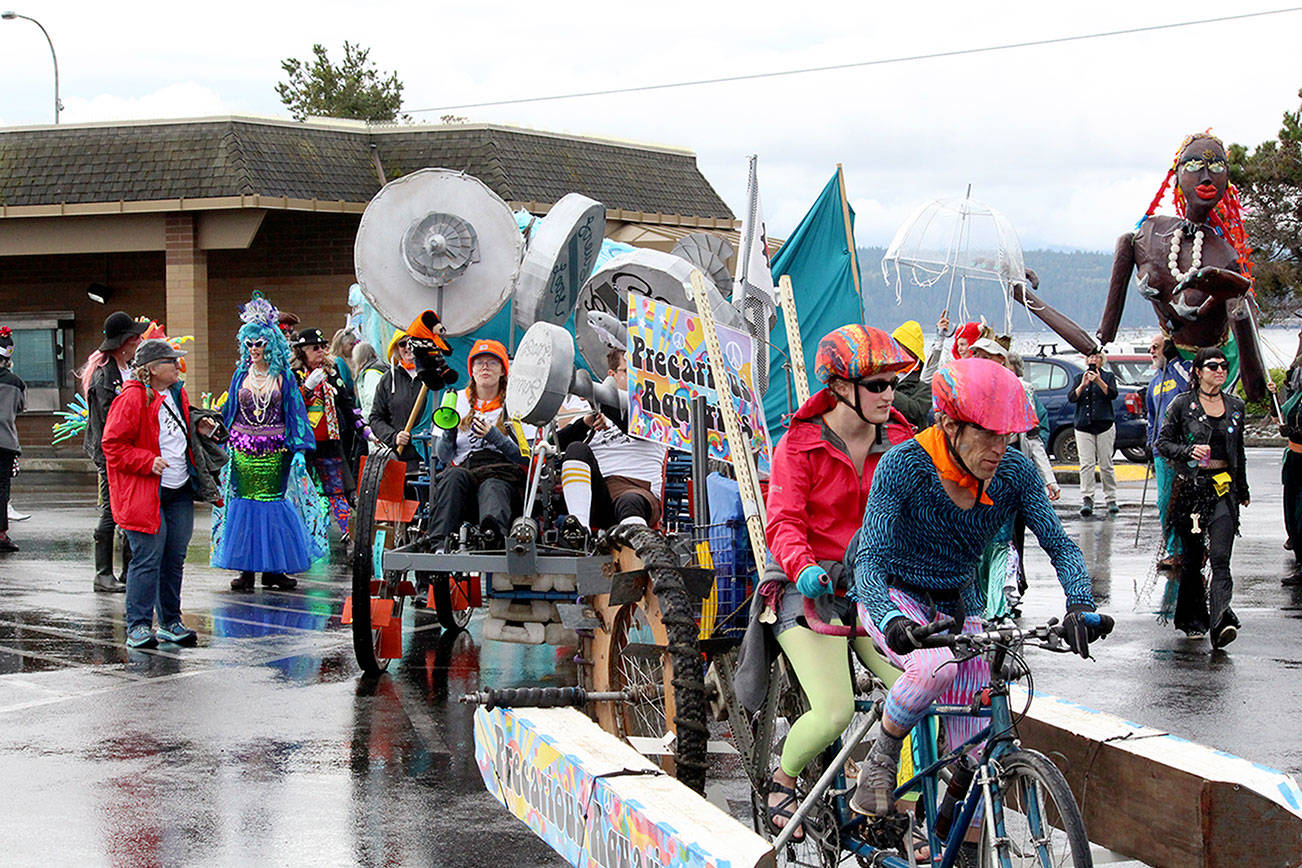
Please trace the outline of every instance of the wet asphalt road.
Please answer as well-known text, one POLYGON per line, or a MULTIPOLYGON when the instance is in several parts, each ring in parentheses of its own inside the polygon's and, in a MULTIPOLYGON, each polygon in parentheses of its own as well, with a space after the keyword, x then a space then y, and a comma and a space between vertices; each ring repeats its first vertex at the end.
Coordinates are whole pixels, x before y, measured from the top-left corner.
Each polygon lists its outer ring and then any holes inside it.
MULTIPOLYGON (((91 488, 27 474, 16 479, 15 503, 34 517, 11 530, 22 552, 0 557, 0 777, 6 789, 2 863, 29 864, 57 859, 74 864, 380 864, 489 865, 508 859, 514 867, 561 864, 554 854, 486 795, 474 761, 470 710, 454 699, 481 686, 574 683, 572 655, 556 649, 479 641, 479 616, 468 633, 445 636, 427 616, 407 617, 404 658, 390 677, 364 683, 352 658, 350 633, 337 622, 348 579, 337 565, 304 577, 296 592, 231 593, 230 574, 207 567, 207 513, 200 509, 183 594, 186 622, 201 633, 199 648, 130 652, 124 647, 123 596, 91 593, 90 536, 94 514, 91 488)), ((1154 615, 1164 587, 1152 574, 1157 529, 1150 500, 1139 548, 1134 546, 1142 484, 1122 484, 1120 517, 1078 518, 1074 486, 1065 493, 1061 515, 1090 565, 1099 606, 1117 617, 1118 628, 1092 662, 1043 653, 1032 659, 1037 688, 1298 774, 1302 772, 1302 745, 1294 734, 1302 653, 1302 590, 1280 586, 1293 561, 1283 549, 1277 450, 1250 450, 1253 496, 1234 554, 1235 606, 1245 629, 1225 653, 1184 638, 1154 615)), ((1027 556, 1032 585, 1023 609, 1028 621, 1062 614, 1062 597, 1046 558, 1032 544, 1027 556)), ((745 789, 733 773, 710 787, 716 798, 744 805, 745 789)))

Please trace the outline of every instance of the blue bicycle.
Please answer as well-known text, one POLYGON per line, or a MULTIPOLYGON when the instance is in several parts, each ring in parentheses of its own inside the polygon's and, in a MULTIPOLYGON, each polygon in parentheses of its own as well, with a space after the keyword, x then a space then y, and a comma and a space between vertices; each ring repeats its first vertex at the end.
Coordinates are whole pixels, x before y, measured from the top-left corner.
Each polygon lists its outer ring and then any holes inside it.
MULTIPOLYGON (((1056 619, 1028 630, 1007 622, 993 623, 982 633, 950 633, 953 623, 938 622, 916 629, 914 635, 924 647, 951 647, 959 660, 982 654, 990 658, 992 677, 970 706, 933 705, 912 732, 915 772, 899 785, 895 799, 916 799, 917 810, 881 818, 865 818, 848 807, 855 780, 851 757, 865 753, 868 733, 880 718, 885 690, 898 670, 873 666, 856 690, 876 697, 856 699, 856 717, 840 740, 806 770, 797 787, 801 805, 781 830, 767 825, 767 770, 780 748, 782 720, 794 720, 804 710, 778 662, 770 683, 770 702, 750 721, 738 739, 752 784, 755 828, 772 840, 780 865, 836 866, 852 854, 861 865, 912 868, 920 864, 937 868, 1092 867, 1092 858, 1081 812, 1062 773, 1045 754, 1019 746, 1015 724, 1026 711, 1013 712, 1009 684, 1030 674, 1022 653, 1027 646, 1069 653, 1056 619), (938 749, 936 737, 940 717, 968 714, 989 720, 989 725, 964 744, 938 749), (965 754, 984 741, 979 760, 973 763, 965 754), (979 828, 979 840, 969 841, 969 828, 979 828)), ((807 605, 806 620, 815 631, 845 635, 855 628, 824 624, 807 605)), ((1105 634, 1111 629, 1111 618, 1094 615, 1105 634)))

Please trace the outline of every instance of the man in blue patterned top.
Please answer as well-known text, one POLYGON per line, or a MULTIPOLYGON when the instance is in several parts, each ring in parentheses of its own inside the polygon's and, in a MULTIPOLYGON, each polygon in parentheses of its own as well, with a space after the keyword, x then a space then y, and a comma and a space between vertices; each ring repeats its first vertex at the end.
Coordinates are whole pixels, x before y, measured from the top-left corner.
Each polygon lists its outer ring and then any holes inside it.
MULTIPOLYGON (((945 367, 931 381, 937 423, 888 453, 879 464, 866 507, 855 563, 855 589, 862 622, 895 665, 905 670, 887 694, 880 735, 864 764, 852 805, 860 812, 878 817, 891 812, 901 741, 932 703, 969 704, 975 691, 989 682, 989 664, 980 656, 955 665, 949 648, 921 648, 912 628, 950 617, 967 632, 980 631, 985 588, 974 580, 983 551, 998 529, 1019 511, 1050 557, 1066 595, 1065 639, 1074 651, 1088 658, 1088 645, 1111 630, 1110 617, 1088 624, 1081 614, 1095 610, 1090 582, 1080 550, 1065 533, 1048 500, 1042 480, 1032 462, 1020 452, 1006 449, 1010 436, 1036 426, 1036 416, 1016 376, 995 361, 965 358, 945 367)), ((977 717, 947 717, 948 744, 962 744, 984 724, 977 717)))

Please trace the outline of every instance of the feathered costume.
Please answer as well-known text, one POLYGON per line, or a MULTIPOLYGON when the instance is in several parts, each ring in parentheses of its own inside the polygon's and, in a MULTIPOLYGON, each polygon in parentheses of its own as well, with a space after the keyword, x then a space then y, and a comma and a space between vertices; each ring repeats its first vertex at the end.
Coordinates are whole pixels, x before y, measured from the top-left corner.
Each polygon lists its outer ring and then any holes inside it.
POLYGON ((242 356, 230 384, 223 414, 229 433, 230 464, 221 472, 226 505, 213 509, 211 566, 238 571, 299 573, 328 552, 326 507, 306 471, 304 454, 316 445, 297 383, 289 367, 290 352, 287 342, 277 326, 277 310, 256 291, 250 303, 240 306, 243 324, 237 336, 242 356), (244 341, 264 339, 264 354, 273 383, 270 391, 260 395, 244 385, 250 374, 250 357, 244 341))

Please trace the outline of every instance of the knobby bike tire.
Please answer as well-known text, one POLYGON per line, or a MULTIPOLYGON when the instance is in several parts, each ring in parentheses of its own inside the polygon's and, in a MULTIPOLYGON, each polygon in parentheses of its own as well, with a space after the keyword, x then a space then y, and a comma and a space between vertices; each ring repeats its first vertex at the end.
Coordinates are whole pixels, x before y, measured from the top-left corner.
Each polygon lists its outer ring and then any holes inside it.
MULTIPOLYGON (((376 527, 376 510, 380 483, 388 463, 394 455, 391 451, 384 449, 369 457, 359 481, 353 517, 352 599, 353 628, 352 634, 355 657, 364 674, 374 678, 386 670, 392 659, 379 656, 379 631, 372 629, 370 601, 374 567, 372 548, 376 527)), ((380 589, 380 597, 391 596, 397 577, 386 575, 380 589)), ((401 618, 403 598, 397 597, 394 602, 394 617, 401 618)))
MULTIPOLYGON (((607 594, 600 595, 593 601, 603 623, 586 642, 585 688, 600 691, 616 691, 624 689, 628 671, 636 673, 639 662, 630 657, 628 635, 640 611, 656 638, 650 677, 659 682, 665 692, 658 708, 668 718, 663 725, 674 732, 673 774, 684 784, 703 793, 707 769, 706 750, 708 736, 706 696, 695 611, 677 567, 679 563, 661 535, 648 529, 635 529, 625 536, 650 577, 650 590, 636 601, 620 606, 610 606, 607 594)), ((626 703, 600 703, 594 710, 595 719, 607 730, 619 736, 664 734, 631 731, 638 727, 639 710, 626 703)))
POLYGON ((998 852, 989 838, 989 825, 983 821, 980 860, 981 868, 1039 868, 1044 865, 1092 868, 1093 863, 1083 818, 1064 776, 1048 757, 1034 750, 1022 749, 1006 755, 997 761, 999 767, 998 784, 1000 798, 996 810, 1002 811, 1008 843, 1007 853, 998 852), (1049 852, 1043 852, 1031 842, 1037 831, 1029 828, 1025 806, 1030 806, 1030 795, 1038 792, 1046 810, 1051 840, 1045 845, 1049 852))

